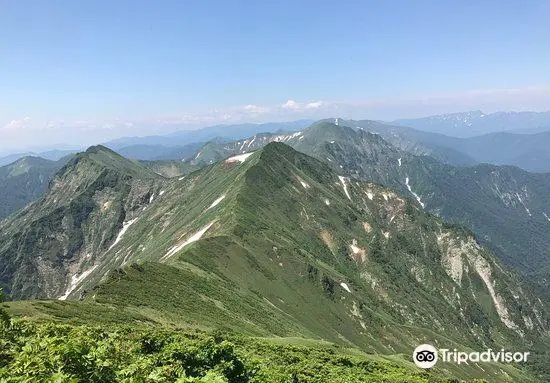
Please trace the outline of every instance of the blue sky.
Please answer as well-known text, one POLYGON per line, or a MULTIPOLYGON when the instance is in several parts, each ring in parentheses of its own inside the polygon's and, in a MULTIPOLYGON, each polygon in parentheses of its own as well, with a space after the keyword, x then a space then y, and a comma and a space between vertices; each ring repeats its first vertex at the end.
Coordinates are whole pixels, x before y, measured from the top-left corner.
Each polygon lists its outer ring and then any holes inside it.
POLYGON ((138 135, 225 122, 290 120, 338 115, 356 118, 390 119, 472 109, 497 110, 550 110, 550 2, 546 1, 272 1, 72 1, 0 0, 0 148, 31 145, 33 139, 39 142, 90 142, 125 135, 138 135))

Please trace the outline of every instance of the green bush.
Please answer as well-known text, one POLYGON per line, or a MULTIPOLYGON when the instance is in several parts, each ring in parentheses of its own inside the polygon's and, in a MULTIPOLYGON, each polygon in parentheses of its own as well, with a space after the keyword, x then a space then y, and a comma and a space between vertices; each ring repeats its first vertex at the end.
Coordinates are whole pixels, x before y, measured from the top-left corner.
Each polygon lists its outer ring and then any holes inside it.
POLYGON ((414 383, 447 382, 436 375, 399 366, 393 363, 370 360, 358 355, 345 354, 336 346, 305 346, 293 344, 281 344, 267 340, 250 338, 233 334, 212 333, 143 328, 139 329, 116 326, 105 328, 87 325, 68 325, 56 323, 38 323, 13 318, 8 326, 3 326, 0 341, 0 383, 38 382, 87 383, 95 382, 108 383, 112 382, 135 383, 155 382, 167 383, 339 383, 410 382, 414 383))
POLYGON ((9 329, 10 337, 3 336, 0 345, 0 382, 135 382, 212 382, 243 383, 248 381, 248 374, 243 362, 237 356, 231 343, 208 335, 192 337, 174 332, 138 330, 119 328, 107 331, 98 327, 88 326, 72 326, 56 324, 35 324, 15 319, 9 329))

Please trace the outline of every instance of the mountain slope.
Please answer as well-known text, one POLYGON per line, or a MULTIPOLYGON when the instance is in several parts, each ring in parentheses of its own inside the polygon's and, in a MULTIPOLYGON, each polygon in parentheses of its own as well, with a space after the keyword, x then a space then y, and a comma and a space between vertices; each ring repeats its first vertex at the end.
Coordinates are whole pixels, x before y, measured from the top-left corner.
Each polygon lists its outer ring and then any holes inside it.
POLYGON ((138 210, 145 206, 154 192, 163 182, 162 178, 139 164, 128 160, 103 147, 91 147, 87 152, 76 155, 53 178, 44 197, 23 210, 0 223, 0 282, 14 298, 28 297, 62 296, 64 292, 69 291, 77 279, 68 275, 86 271, 87 265, 101 259, 102 254, 117 237, 117 231, 125 227, 138 210))
POLYGON ((164 186, 163 192, 145 209, 139 209, 122 237, 100 257, 90 249, 94 266, 74 275, 75 285, 68 298, 85 297, 85 301, 117 307, 149 307, 142 314, 150 319, 172 323, 199 323, 206 327, 226 326, 255 334, 318 336, 376 350, 406 350, 420 338, 444 340, 426 328, 431 328, 455 342, 472 345, 510 344, 546 331, 545 308, 467 232, 459 231, 424 213, 419 205, 383 187, 338 176, 326 165, 279 143, 271 143, 258 152, 226 160, 164 186), (142 263, 114 273, 117 268, 134 262, 142 263), (385 340, 374 343, 372 337, 385 340))
POLYGON ((530 134, 517 134, 505 132, 492 133, 468 138, 459 138, 447 136, 441 134, 425 132, 402 126, 394 126, 383 124, 373 121, 345 121, 344 124, 355 127, 357 126, 380 134, 389 142, 395 146, 416 155, 429 155, 443 162, 455 165, 473 165, 477 163, 488 163, 500 165, 515 165, 528 171, 539 172, 550 172, 550 148, 550 132, 545 132, 530 134))
POLYGON ((160 160, 180 160, 186 158, 194 153, 204 143, 192 143, 182 146, 147 145, 143 144, 139 144, 126 146, 116 149, 116 152, 125 157, 131 159, 151 161, 160 160))
POLYGON ((45 191, 50 180, 53 176, 68 160, 68 158, 64 158, 57 161, 52 161, 37 157, 23 157, 13 163, 0 168, 0 221, 12 213, 22 208, 39 197, 45 191))
MULTIPOLYGON (((356 124, 367 123, 367 126, 344 126, 349 122, 339 119, 337 125, 331 120, 322 121, 300 132, 295 133, 284 141, 297 150, 313 156, 327 163, 335 170, 361 179, 370 180, 393 188, 420 201, 426 210, 440 216, 445 219, 470 228, 508 264, 528 274, 549 266, 550 229, 550 175, 529 173, 520 169, 508 166, 480 165, 469 167, 454 167, 425 156, 414 156, 391 145, 379 135, 368 132, 371 122, 352 122, 356 124)), ((247 145, 252 142, 251 146, 262 146, 265 142, 281 140, 277 135, 257 136, 225 146, 237 152, 244 145, 243 150, 248 150, 247 145)), ((229 156, 230 149, 222 153, 229 156)))
POLYGON ((343 120, 342 125, 359 128, 379 134, 388 142, 400 149, 415 155, 422 156, 430 156, 442 162, 457 166, 469 166, 477 164, 479 161, 469 153, 460 150, 461 148, 457 144, 458 141, 466 140, 435 133, 426 132, 403 126, 389 125, 375 121, 367 120, 353 121, 355 120, 343 120))

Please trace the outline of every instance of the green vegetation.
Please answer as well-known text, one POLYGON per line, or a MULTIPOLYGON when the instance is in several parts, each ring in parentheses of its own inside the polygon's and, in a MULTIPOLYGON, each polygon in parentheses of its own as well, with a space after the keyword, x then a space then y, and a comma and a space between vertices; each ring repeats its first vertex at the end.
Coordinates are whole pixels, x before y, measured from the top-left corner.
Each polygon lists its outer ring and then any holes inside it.
POLYGON ((139 329, 124 327, 75 326, 59 324, 39 324, 23 320, 14 320, 6 325, 1 325, 0 354, 0 382, 147 382, 260 383, 307 382, 312 383, 355 382, 359 383, 378 382, 395 383, 460 382, 455 379, 446 378, 442 371, 422 371, 401 359, 369 356, 360 352, 317 342, 254 339, 232 334, 208 333, 195 331, 139 329))
POLYGON ((39 198, 47 189, 49 182, 57 171, 67 162, 68 158, 64 158, 57 161, 52 161, 37 157, 24 157, 8 165, 0 167, 0 220, 1 220, 39 198))
MULTIPOLYGON (((452 166, 428 156, 416 156, 409 153, 434 155, 434 151, 426 151, 410 143, 401 145, 408 151, 401 150, 387 142, 381 135, 369 133, 375 131, 387 132, 383 137, 399 140, 403 130, 371 121, 351 121, 339 120, 339 125, 335 125, 332 119, 319 122, 304 130, 301 135, 284 141, 295 149, 323 161, 335 171, 392 188, 404 195, 412 196, 404 182, 408 178, 412 191, 419 195, 427 211, 455 224, 467 227, 507 265, 516 269, 548 297, 550 293, 547 282, 550 278, 548 251, 550 240, 547 215, 550 204, 550 173, 530 173, 516 167, 482 164, 474 166, 452 166)), ((228 144, 207 143, 202 149, 203 153, 196 162, 203 158, 218 160, 242 151, 240 141, 228 144)), ((448 161, 452 157, 460 163, 471 163, 457 152, 438 148, 436 157, 443 157, 448 161)), ((259 149, 277 136, 266 139, 257 134, 252 147, 259 149)))
MULTIPOLYGON (((0 275, 12 298, 62 295, 70 301, 14 301, 6 305, 11 316, 34 318, 32 322, 17 320, 10 325, 12 361, 24 360, 18 345, 35 342, 53 347, 59 343, 96 350, 86 339, 92 339, 106 350, 123 350, 123 356, 108 354, 108 363, 91 356, 91 367, 107 363, 120 369, 146 360, 134 379, 148 379, 153 367, 171 373, 161 379, 183 379, 191 367, 170 355, 171 347, 195 347, 186 340, 196 329, 203 331, 198 354, 216 354, 216 331, 243 334, 222 337, 234 346, 228 357, 241 362, 250 381, 356 381, 436 381, 436 373, 419 372, 406 361, 417 344, 425 343, 468 350, 521 347, 540 357, 545 349, 544 336, 548 330, 548 312, 543 303, 502 266, 490 251, 479 245, 470 231, 452 226, 425 212, 418 203, 382 186, 339 176, 330 166, 280 143, 270 143, 250 156, 212 164, 181 179, 164 179, 145 167, 98 146, 76 156, 54 179, 46 197, 0 225, 0 275), (151 358, 132 351, 137 341, 133 334, 168 338, 169 348, 158 347, 151 358), (386 357, 354 354, 360 359, 339 362, 342 348, 330 357, 330 347, 351 348, 386 357), (251 337, 299 339, 299 345, 247 338, 251 337), (364 360, 384 363, 372 370, 364 360), (62 338, 50 339, 51 332, 62 338)), ((515 365, 488 364, 482 366, 445 366, 445 376, 468 380, 483 378, 496 382, 529 381, 529 375, 515 365)), ((218 365, 226 362, 201 357, 201 371, 190 378, 199 378, 229 379, 218 365)), ((354 134, 354 129, 331 127, 328 132, 334 138, 354 134)), ((318 155, 327 149, 333 157, 339 152, 328 143, 317 145, 318 155)), ((369 140, 376 151, 383 139, 369 140)), ((49 359, 36 350, 39 360, 49 359)), ((78 358, 88 351, 74 351, 78 358)))
MULTIPOLYGON (((62 296, 70 278, 68 274, 69 265, 85 254, 105 252, 123 226, 123 222, 127 221, 148 203, 151 195, 159 190, 165 179, 135 161, 128 160, 106 148, 98 146, 89 148, 86 152, 75 155, 51 180, 48 191, 39 201, 0 222, 0 287, 4 287, 13 299, 62 296)), ((95 261, 88 256, 87 262, 80 263, 82 267, 92 267, 86 263, 95 261)))

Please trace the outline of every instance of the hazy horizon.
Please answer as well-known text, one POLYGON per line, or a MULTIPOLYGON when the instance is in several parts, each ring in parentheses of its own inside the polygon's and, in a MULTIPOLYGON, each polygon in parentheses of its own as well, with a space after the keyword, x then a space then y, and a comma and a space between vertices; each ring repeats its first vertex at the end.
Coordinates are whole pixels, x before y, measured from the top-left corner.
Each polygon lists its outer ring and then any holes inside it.
POLYGON ((469 112, 480 111, 487 114, 497 113, 520 113, 525 112, 546 113, 550 113, 550 110, 543 110, 539 111, 531 110, 499 110, 488 113, 484 110, 480 109, 471 109, 469 110, 414 116, 408 116, 391 120, 387 120, 367 118, 353 118, 345 116, 335 115, 328 115, 317 118, 302 118, 294 120, 276 120, 256 121, 224 122, 208 124, 192 125, 165 124, 161 131, 149 128, 144 130, 143 134, 137 134, 119 135, 108 139, 93 141, 87 140, 80 143, 59 142, 55 142, 48 144, 7 148, 0 147, 0 156, 5 156, 25 152, 44 152, 54 150, 82 150, 90 146, 103 144, 123 138, 141 137, 156 136, 154 135, 164 136, 179 132, 192 131, 217 126, 228 126, 244 124, 255 124, 284 123, 291 123, 299 121, 315 121, 323 119, 334 118, 380 121, 386 123, 390 123, 397 120, 413 118, 422 118, 448 114, 468 113, 469 112))

